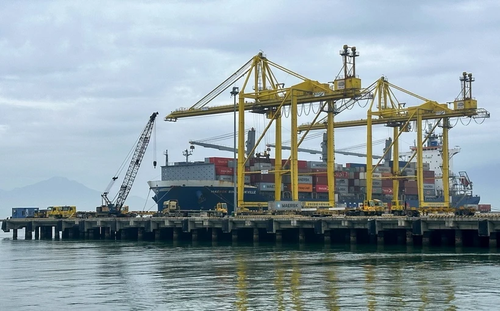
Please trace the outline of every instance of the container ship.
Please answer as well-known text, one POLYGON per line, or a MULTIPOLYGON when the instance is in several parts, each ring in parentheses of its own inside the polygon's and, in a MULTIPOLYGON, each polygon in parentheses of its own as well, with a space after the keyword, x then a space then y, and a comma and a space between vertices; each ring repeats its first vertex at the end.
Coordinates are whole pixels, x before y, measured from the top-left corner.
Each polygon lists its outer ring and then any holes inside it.
MULTIPOLYGON (((228 207, 232 207, 234 199, 234 170, 236 166, 232 158, 216 157, 209 157, 197 162, 188 162, 188 149, 184 153, 187 161, 170 163, 166 152, 166 165, 161 167, 161 180, 149 181, 149 187, 154 193, 153 199, 157 203, 159 212, 163 209, 165 201, 176 200, 181 209, 198 210, 211 210, 219 203, 227 203, 228 207)), ((335 201, 340 206, 352 208, 357 207, 366 199, 366 164, 360 163, 335 164, 335 201)), ((266 154, 249 159, 244 170, 257 173, 245 174, 244 202, 259 202, 274 201, 275 186, 274 175, 264 173, 274 169, 275 161, 266 154)), ((328 201, 328 191, 326 162, 298 160, 299 175, 298 179, 299 201, 328 201)), ((423 148, 424 160, 424 194, 426 202, 444 202, 441 166, 441 138, 437 135, 431 135, 423 148)), ((472 194, 472 183, 465 171, 458 174, 450 173, 450 203, 452 207, 475 206, 479 205, 480 197, 472 194)), ((392 189, 392 180, 383 178, 391 176, 392 161, 387 161, 374 169, 373 177, 372 198, 390 203, 394 196, 392 189)), ((400 179, 400 189, 399 198, 406 206, 419 207, 417 182, 412 177, 407 179, 400 179)), ((291 200, 290 175, 284 175, 280 186, 282 193, 281 200, 291 200)), ((416 176, 416 162, 410 162, 402 172, 403 176, 416 176)), ((404 158, 411 158, 410 153, 401 155, 399 166, 404 168, 407 163, 404 158)), ((459 147, 450 149, 450 156, 460 151, 459 147)), ((283 160, 283 166, 287 160, 283 160)))

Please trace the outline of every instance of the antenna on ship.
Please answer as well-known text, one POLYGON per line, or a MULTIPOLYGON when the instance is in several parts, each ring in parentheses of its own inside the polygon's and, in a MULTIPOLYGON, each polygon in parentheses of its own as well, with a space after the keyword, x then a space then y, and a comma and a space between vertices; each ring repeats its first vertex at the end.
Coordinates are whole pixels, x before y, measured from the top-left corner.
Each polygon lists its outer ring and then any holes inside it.
POLYGON ((188 148, 191 150, 185 149, 183 152, 183 154, 186 158, 186 163, 190 162, 189 161, 188 159, 189 157, 190 156, 191 156, 195 148, 196 147, 192 145, 188 148))
POLYGON ((168 166, 168 150, 165 150, 164 154, 165 156, 165 166, 168 166))

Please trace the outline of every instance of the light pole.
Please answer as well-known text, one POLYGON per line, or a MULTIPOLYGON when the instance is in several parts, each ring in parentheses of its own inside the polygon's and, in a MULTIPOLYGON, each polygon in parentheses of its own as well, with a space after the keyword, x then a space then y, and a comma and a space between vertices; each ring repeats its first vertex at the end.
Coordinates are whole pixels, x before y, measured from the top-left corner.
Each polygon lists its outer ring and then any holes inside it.
POLYGON ((236 95, 238 95, 239 91, 239 87, 233 87, 232 91, 230 93, 234 100, 233 110, 233 137, 233 183, 234 187, 233 206, 233 212, 235 216, 237 212, 237 171, 238 165, 236 161, 237 132, 236 121, 236 95))

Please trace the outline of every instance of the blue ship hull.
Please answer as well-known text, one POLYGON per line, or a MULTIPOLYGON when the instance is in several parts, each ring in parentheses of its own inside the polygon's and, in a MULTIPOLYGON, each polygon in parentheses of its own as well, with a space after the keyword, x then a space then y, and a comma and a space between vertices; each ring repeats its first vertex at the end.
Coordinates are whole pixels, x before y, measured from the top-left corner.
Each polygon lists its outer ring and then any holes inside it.
MULTIPOLYGON (((233 207, 234 195, 234 187, 220 186, 180 186, 160 187, 151 187, 155 193, 153 199, 158 205, 158 210, 162 211, 165 201, 176 200, 181 209, 188 210, 213 210, 218 203, 226 203, 230 209, 233 207)), ((253 187, 245 187, 244 202, 266 202, 273 199, 269 197, 269 193, 263 194, 259 192, 257 188, 253 187)), ((480 200, 480 196, 460 196, 456 195, 452 197, 452 207, 457 207, 471 205, 477 205, 480 200)), ((340 197, 338 203, 350 208, 356 207, 363 201, 360 199, 346 198, 340 197)), ((418 207, 419 203, 417 199, 409 199, 404 202, 407 206, 418 207)), ((425 202, 444 202, 443 198, 427 198, 425 202)), ((311 198, 306 201, 316 201, 311 198)), ((326 200, 317 200, 321 202, 326 200)))
MULTIPOLYGON (((162 188, 152 189, 156 192, 152 199, 158 204, 158 211, 163 211, 164 201, 176 200, 180 208, 184 210, 212 210, 216 207, 217 203, 226 203, 230 209, 233 207, 234 195, 234 189, 229 187, 185 186, 174 186, 166 188, 162 188)), ((249 187, 245 189, 244 198, 245 202, 266 202, 268 201, 265 196, 260 195, 255 187, 249 187)))

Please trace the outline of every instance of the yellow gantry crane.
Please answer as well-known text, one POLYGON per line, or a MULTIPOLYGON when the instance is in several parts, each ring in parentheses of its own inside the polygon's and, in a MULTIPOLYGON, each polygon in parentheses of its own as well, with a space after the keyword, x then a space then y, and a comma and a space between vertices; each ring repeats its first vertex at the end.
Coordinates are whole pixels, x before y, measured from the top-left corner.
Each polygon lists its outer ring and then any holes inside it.
MULTIPOLYGON (((326 111, 329 125, 327 132, 329 141, 333 141, 333 116, 344 110, 348 105, 336 107, 335 103, 342 99, 355 99, 361 96, 361 80, 356 76, 355 65, 355 59, 359 54, 354 47, 344 45, 340 53, 343 59, 343 76, 339 76, 332 83, 322 83, 309 79, 271 61, 266 58, 263 53, 259 53, 189 109, 181 109, 171 112, 164 120, 169 121, 176 121, 181 118, 234 112, 235 104, 212 107, 208 105, 213 99, 243 78, 243 84, 238 93, 233 90, 234 95, 238 94, 238 129, 245 129, 245 111, 264 114, 270 120, 264 131, 256 142, 254 150, 248 153, 252 154, 274 122, 276 135, 275 166, 275 198, 278 202, 281 198, 281 183, 283 174, 290 173, 292 188, 292 200, 298 201, 298 148, 307 131, 299 143, 298 126, 298 106, 304 104, 319 103, 320 111, 326 111), (282 109, 286 106, 290 106, 291 139, 290 169, 283 169, 281 144, 282 138, 282 109), (277 69, 302 81, 297 84, 287 87, 278 81, 271 68, 277 69), (252 83, 254 87, 247 87, 252 83)), ((245 154, 245 142, 244 131, 238 131, 238 159, 237 174, 238 198, 237 207, 242 208, 251 205, 244 203, 244 169, 246 161, 245 154)), ((333 174, 328 174, 329 184, 330 205, 334 207, 334 179, 333 174)), ((334 172, 334 158, 333 143, 328 150, 328 172, 334 172)), ((319 112, 311 122, 316 122, 319 112)), ((267 206, 267 201, 262 204, 267 206)))
MULTIPOLYGON (((410 122, 416 122, 417 132, 417 141, 415 152, 410 161, 416 156, 417 160, 417 179, 419 203, 419 207, 442 207, 446 208, 450 207, 449 196, 449 155, 448 132, 451 127, 449 122, 450 118, 468 117, 473 118, 489 118, 489 112, 482 108, 477 108, 477 102, 472 96, 472 83, 474 79, 471 73, 464 72, 460 78, 461 84, 460 96, 451 103, 442 104, 429 100, 390 83, 383 77, 363 91, 373 94, 367 114, 367 119, 348 121, 335 122, 334 127, 339 128, 361 126, 367 126, 367 182, 366 193, 367 201, 372 199, 372 185, 374 169, 381 163, 381 159, 373 167, 372 154, 372 126, 380 124, 393 128, 393 137, 391 146, 385 152, 393 151, 393 160, 392 174, 394 199, 392 203, 392 210, 402 210, 403 208, 397 196, 399 192, 399 178, 409 178, 401 174, 404 168, 399 167, 398 139, 402 133, 410 131, 410 122), (431 134, 437 126, 441 126, 443 133, 443 142, 442 149, 443 167, 442 171, 444 203, 424 202, 423 185, 423 147, 431 134), (393 90, 397 90, 424 102, 418 106, 406 107, 406 104, 400 103, 396 100, 393 90), (435 124, 424 138, 423 120, 434 120, 435 124)), ((299 126, 299 130, 309 130, 324 129, 328 127, 328 120, 323 119, 313 124, 306 124, 299 126)))
MULTIPOLYGON (((475 118, 488 118, 489 114, 485 109, 477 108, 477 102, 472 96, 472 74, 464 72, 461 78, 462 88, 460 96, 451 104, 442 104, 429 100, 390 83, 383 77, 366 88, 361 88, 361 81, 356 75, 355 60, 359 55, 355 47, 344 45, 340 52, 343 60, 342 74, 331 83, 322 83, 309 79, 271 61, 262 53, 257 54, 228 78, 190 108, 175 110, 165 117, 165 121, 176 121, 182 118, 220 114, 238 111, 238 129, 245 129, 245 111, 263 114, 270 120, 249 154, 253 154, 270 127, 275 124, 275 170, 269 173, 275 173, 275 201, 281 200, 282 174, 291 174, 292 200, 298 201, 298 148, 310 130, 327 129, 327 169, 329 196, 328 206, 335 207, 334 152, 334 128, 367 126, 367 182, 366 195, 367 201, 372 199, 373 162, 372 145, 372 125, 383 124, 393 128, 392 144, 386 151, 393 150, 393 190, 394 196, 393 209, 402 209, 397 196, 399 189, 399 179, 404 168, 399 168, 398 139, 401 133, 409 131, 411 121, 417 123, 417 146, 415 155, 417 159, 417 176, 420 206, 427 206, 423 194, 423 172, 422 149, 429 136, 423 137, 423 128, 422 124, 424 120, 436 120, 433 130, 440 124, 443 129, 443 184, 445 200, 444 206, 449 206, 448 135, 450 118, 466 117, 475 118), (282 109, 287 106, 290 110, 291 145, 290 149, 289 168, 285 169, 282 165, 282 109), (370 103, 366 119, 335 122, 334 117, 361 99, 369 99, 370 103), (241 91, 235 87, 231 93, 239 99, 232 105, 208 106, 216 97, 239 81, 243 79, 241 91), (298 127, 298 105, 319 103, 320 109, 311 121, 298 127), (400 91, 417 99, 423 104, 409 107, 397 101, 392 90, 400 91), (278 81, 271 68, 279 70, 302 81, 289 87, 278 81), (326 117, 319 119, 324 112, 326 117)), ((244 178, 246 173, 244 168, 247 160, 245 153, 245 131, 238 130, 237 193, 237 208, 267 206, 267 201, 260 204, 244 202, 244 178)), ((375 166, 381 164, 381 159, 375 166)))

